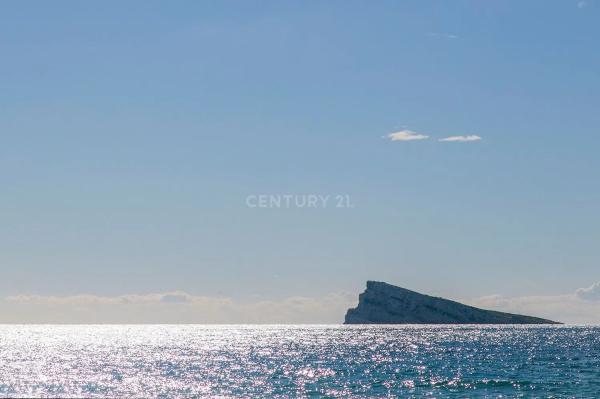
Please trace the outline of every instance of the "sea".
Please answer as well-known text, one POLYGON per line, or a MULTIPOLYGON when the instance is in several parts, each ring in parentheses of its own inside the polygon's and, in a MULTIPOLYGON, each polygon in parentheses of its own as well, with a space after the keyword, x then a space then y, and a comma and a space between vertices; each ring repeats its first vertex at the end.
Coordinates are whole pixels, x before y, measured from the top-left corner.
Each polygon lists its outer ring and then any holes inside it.
POLYGON ((224 326, 196 325, 0 325, 0 397, 155 398, 482 398, 600 398, 600 327, 580 326, 449 326, 415 325, 391 326, 298 325, 228 325, 224 326))

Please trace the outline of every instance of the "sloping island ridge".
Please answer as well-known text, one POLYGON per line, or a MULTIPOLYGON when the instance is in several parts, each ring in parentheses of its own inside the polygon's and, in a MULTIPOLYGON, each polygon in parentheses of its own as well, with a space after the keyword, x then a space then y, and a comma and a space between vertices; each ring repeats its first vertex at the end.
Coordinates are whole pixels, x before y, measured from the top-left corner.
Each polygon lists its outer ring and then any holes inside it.
POLYGON ((486 310, 470 306, 446 299, 422 294, 383 282, 368 281, 366 290, 359 295, 359 302, 357 308, 351 308, 347 311, 344 324, 561 324, 561 323, 536 317, 486 310))

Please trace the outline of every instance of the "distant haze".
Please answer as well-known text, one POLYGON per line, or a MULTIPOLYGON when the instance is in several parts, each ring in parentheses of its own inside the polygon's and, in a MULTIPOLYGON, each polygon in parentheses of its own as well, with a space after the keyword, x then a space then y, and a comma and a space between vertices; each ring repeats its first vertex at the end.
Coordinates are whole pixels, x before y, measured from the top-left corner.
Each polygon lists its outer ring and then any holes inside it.
MULTIPOLYGON (((355 307, 358 301, 358 294, 339 293, 318 297, 291 297, 280 300, 267 300, 248 302, 236 301, 226 297, 200 297, 181 292, 105 297, 82 295, 62 297, 24 296, 7 297, 0 302, 0 323, 191 323, 226 324, 249 323, 274 324, 283 323, 322 324, 340 324, 348 308, 355 307)), ((453 298, 461 302, 482 308, 543 317, 571 324, 600 324, 600 282, 570 294, 551 296, 507 297, 493 295, 472 299, 453 298)))

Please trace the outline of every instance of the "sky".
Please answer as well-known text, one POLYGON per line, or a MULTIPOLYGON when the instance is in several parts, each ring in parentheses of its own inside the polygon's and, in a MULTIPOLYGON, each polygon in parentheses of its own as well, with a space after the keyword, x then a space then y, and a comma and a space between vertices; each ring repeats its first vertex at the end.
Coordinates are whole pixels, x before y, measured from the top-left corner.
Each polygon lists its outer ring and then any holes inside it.
POLYGON ((0 6, 0 321, 117 322, 135 321, 218 322, 339 322, 368 280, 380 280, 422 292, 504 310, 521 310, 574 322, 600 322, 599 252, 600 226, 599 146, 600 102, 599 2, 593 1, 468 1, 201 2, 197 1, 3 2, 0 6))

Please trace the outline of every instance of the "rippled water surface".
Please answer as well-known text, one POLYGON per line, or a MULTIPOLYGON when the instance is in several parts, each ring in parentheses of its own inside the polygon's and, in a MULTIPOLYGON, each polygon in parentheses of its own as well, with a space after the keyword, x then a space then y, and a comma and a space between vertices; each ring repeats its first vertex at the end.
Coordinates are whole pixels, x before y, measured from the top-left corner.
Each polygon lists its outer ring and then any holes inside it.
POLYGON ((0 396, 103 397, 380 397, 434 397, 438 398, 519 397, 600 397, 600 327, 513 327, 468 326, 452 327, 428 326, 220 326, 28 326, 0 325, 0 396))

